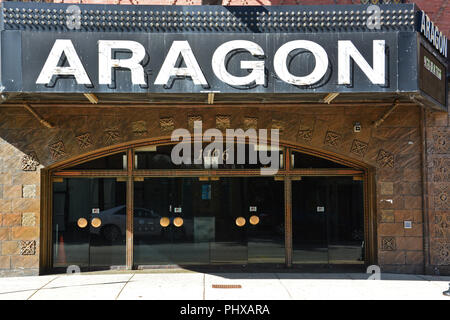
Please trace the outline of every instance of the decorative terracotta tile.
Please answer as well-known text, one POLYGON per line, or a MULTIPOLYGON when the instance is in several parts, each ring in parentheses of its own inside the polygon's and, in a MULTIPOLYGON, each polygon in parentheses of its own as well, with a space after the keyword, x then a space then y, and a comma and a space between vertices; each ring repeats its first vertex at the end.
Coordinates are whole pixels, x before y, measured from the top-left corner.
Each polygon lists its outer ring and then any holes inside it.
POLYGON ((450 265, 450 243, 444 240, 434 239, 434 241, 432 241, 431 264, 436 265, 450 265))
POLYGON ((331 131, 327 131, 324 142, 324 144, 330 146, 334 147, 338 147, 341 141, 342 135, 338 133, 331 131))
POLYGON ((446 130, 438 130, 434 131, 432 135, 432 139, 431 152, 434 153, 446 154, 450 153, 450 130, 448 129, 446 130))
POLYGON ((450 209, 449 202, 448 188, 447 184, 443 184, 437 185, 435 184, 434 190, 433 192, 434 204, 434 208, 436 209, 440 209, 445 210, 450 209))
POLYGON ((23 255, 35 255, 36 253, 36 241, 34 240, 21 240, 20 243, 20 254, 23 255))
POLYGON ((382 237, 381 240, 382 241, 381 250, 386 251, 392 251, 396 250, 396 241, 395 237, 382 237))
POLYGON ((160 118, 160 127, 161 131, 165 132, 172 131, 174 130, 175 126, 174 119, 171 117, 166 117, 164 118, 160 118))
POLYGON ((433 227, 434 230, 433 237, 438 238, 444 238, 450 240, 450 213, 438 213, 436 214, 435 214, 433 227))
POLYGON ((66 153, 63 141, 59 141, 50 145, 49 146, 51 157, 53 160, 57 160, 65 156, 66 154, 66 153))
POLYGON ((192 116, 188 116, 188 129, 191 131, 195 130, 194 129, 194 123, 197 122, 202 122, 202 116, 196 115, 190 115, 192 116))
POLYGON ((361 157, 364 157, 368 149, 368 144, 364 142, 354 139, 352 145, 351 149, 350 151, 355 154, 361 157))
POLYGON ((111 127, 113 128, 109 128, 104 131, 105 135, 105 143, 108 145, 113 144, 118 142, 120 138, 120 132, 118 128, 116 127, 111 127))
POLYGON ((87 133, 77 136, 76 137, 78 144, 79 148, 82 150, 83 150, 87 149, 93 145, 90 133, 87 133))
POLYGON ((35 152, 30 152, 22 157, 21 164, 23 172, 24 171, 36 171, 36 169, 39 165, 39 161, 35 152))
POLYGON ((244 130, 253 129, 257 130, 258 128, 258 118, 254 117, 245 117, 244 120, 244 130))
POLYGON ((300 129, 297 136, 298 140, 302 140, 308 142, 310 142, 312 139, 313 133, 312 129, 300 129))
POLYGON ((432 178, 434 182, 445 182, 450 181, 450 158, 436 158, 438 159, 433 159, 432 178))
POLYGON ((146 121, 140 120, 142 121, 138 121, 132 122, 131 127, 132 125, 132 131, 135 136, 143 136, 147 134, 147 126, 146 121))
POLYGON ((216 128, 220 130, 225 130, 231 127, 231 116, 227 115, 217 115, 216 118, 216 128))
POLYGON ((394 158, 393 154, 381 149, 379 152, 378 156, 376 162, 377 160, 378 165, 383 168, 389 167, 392 168, 394 167, 394 158))

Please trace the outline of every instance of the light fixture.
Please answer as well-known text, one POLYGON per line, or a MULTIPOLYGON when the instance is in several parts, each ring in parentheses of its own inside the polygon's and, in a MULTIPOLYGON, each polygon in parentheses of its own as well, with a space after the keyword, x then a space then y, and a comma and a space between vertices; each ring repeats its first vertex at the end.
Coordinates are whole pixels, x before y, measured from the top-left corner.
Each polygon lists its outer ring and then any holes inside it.
POLYGON ((163 227, 167 227, 170 223, 170 219, 166 217, 162 217, 160 220, 160 225, 163 227))
POLYGON ((101 220, 98 218, 93 218, 91 222, 91 225, 95 228, 97 228, 101 226, 101 220))
POLYGON ((256 225, 258 224, 260 220, 258 216, 254 215, 250 217, 249 221, 252 225, 256 225))
POLYGON ((237 217, 235 222, 238 227, 240 227, 244 226, 246 222, 245 218, 241 217, 237 217))

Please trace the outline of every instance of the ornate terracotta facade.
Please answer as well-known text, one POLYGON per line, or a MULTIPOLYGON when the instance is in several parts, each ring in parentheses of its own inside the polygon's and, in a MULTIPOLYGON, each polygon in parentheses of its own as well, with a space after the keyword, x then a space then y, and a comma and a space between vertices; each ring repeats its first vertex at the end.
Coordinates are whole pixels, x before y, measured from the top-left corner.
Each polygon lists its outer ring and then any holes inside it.
MULTIPOLYGON (((211 128, 225 129, 232 128, 279 129, 282 142, 361 162, 375 170, 376 187, 374 192, 376 220, 376 257, 383 272, 450 274, 450 120, 449 113, 428 110, 412 103, 402 104, 377 127, 373 126, 392 106, 388 104, 374 105, 368 103, 303 105, 292 103, 287 104, 233 105, 183 104, 181 99, 178 105, 140 105, 136 104, 108 105, 32 105, 43 119, 52 124, 53 128, 47 128, 37 121, 35 117, 20 105, 0 105, 0 225, 0 275, 26 275, 39 273, 41 198, 41 168, 54 166, 78 157, 138 141, 151 141, 169 137, 173 129, 180 128, 193 129, 194 121, 202 121, 204 130, 211 128), (361 123, 361 132, 355 133, 352 128, 355 122, 361 123), (404 221, 412 221, 412 228, 404 229, 404 221)), ((442 9, 444 1, 416 1, 448 35, 450 10, 442 9)), ((225 5, 242 5, 359 3, 359 1, 224 1, 225 5)), ((202 4, 198 1, 142 1, 130 1, 133 4, 202 4)), ((103 1, 108 4, 131 4, 129 1, 103 1)), ((99 2, 92 0, 84 3, 99 2)))
POLYGON ((428 195, 423 198, 421 114, 420 107, 411 105, 400 106, 376 129, 372 124, 382 116, 389 107, 373 106, 330 106, 288 105, 275 107, 271 105, 230 107, 226 106, 191 106, 180 108, 170 107, 118 106, 38 107, 40 115, 55 126, 51 129, 43 127, 33 116, 20 107, 2 107, 0 111, 3 120, 0 132, 2 139, 2 186, 0 239, 2 248, 1 262, 2 274, 12 271, 22 273, 37 272, 39 245, 39 168, 51 166, 90 152, 140 140, 153 140, 168 136, 171 128, 192 128, 193 119, 203 119, 203 128, 244 128, 250 126, 260 128, 277 128, 281 130, 281 141, 364 162, 376 169, 376 210, 377 214, 378 262, 384 271, 420 273, 424 271, 427 254, 429 258, 428 272, 447 273, 449 268, 450 223, 448 194, 449 184, 447 170, 449 131, 447 113, 427 112, 425 121, 428 195), (353 132, 354 122, 361 122, 362 131, 358 133, 353 132), (412 229, 404 229, 403 223, 407 220, 412 222, 412 229), (429 228, 429 237, 424 237, 425 223, 429 228), (14 129, 18 121, 23 125, 21 130, 14 129), (429 250, 424 247, 428 242, 429 250))

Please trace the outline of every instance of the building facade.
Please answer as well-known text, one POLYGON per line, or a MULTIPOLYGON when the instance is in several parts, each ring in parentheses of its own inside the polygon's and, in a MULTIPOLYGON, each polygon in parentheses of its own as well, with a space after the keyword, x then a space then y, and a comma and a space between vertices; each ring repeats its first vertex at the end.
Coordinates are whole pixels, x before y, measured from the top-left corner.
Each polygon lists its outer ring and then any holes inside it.
POLYGON ((190 268, 254 267, 303 268, 365 271, 368 265, 379 265, 384 272, 450 274, 449 132, 447 59, 448 13, 439 1, 418 1, 418 4, 380 4, 380 26, 367 11, 368 5, 349 1, 312 1, 256 3, 231 1, 215 7, 192 1, 170 3, 105 1, 108 5, 59 3, 3 2, 1 19, 0 194, 0 275, 30 275, 79 269, 137 268, 179 266, 190 268), (172 155, 178 141, 171 139, 175 129, 183 129, 178 137, 188 138, 189 161, 176 165, 172 155), (226 134, 229 128, 241 139, 206 152, 209 141, 204 135, 226 134), (247 156, 242 163, 225 161, 240 151, 247 156), (200 136, 200 155, 196 154, 195 143, 200 136), (268 130, 266 142, 260 139, 264 130, 268 130), (269 166, 276 171, 262 174, 269 166))

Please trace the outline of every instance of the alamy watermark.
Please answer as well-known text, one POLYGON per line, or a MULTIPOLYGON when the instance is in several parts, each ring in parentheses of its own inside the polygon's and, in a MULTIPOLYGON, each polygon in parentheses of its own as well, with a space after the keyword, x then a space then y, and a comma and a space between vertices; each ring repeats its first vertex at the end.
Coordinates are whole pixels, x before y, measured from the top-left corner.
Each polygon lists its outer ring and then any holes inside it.
POLYGON ((366 21, 366 25, 370 30, 377 29, 377 30, 381 29, 381 10, 379 6, 375 5, 370 5, 367 9, 367 13, 371 15, 369 16, 368 16, 366 21))
POLYGON ((225 138, 221 130, 214 128, 208 129, 203 134, 202 125, 202 121, 194 121, 194 134, 192 138, 190 131, 182 128, 173 130, 170 140, 179 142, 172 148, 171 157, 172 162, 177 165, 203 164, 207 168, 217 168, 218 165, 225 164, 260 164, 264 167, 260 168, 261 175, 273 175, 277 173, 280 167, 279 129, 270 129, 270 142, 267 129, 259 129, 258 132, 254 129, 249 129, 245 131, 242 129, 226 129, 225 138), (249 147, 246 153, 246 140, 248 139, 250 145, 253 144, 253 148, 249 147), (203 148, 204 142, 210 143, 203 148), (193 155, 192 152, 192 143, 193 145, 193 155))
POLYGON ((81 10, 79 6, 77 5, 71 5, 67 7, 66 12, 67 15, 66 20, 66 25, 68 29, 72 30, 76 29, 77 30, 81 29, 81 10))

